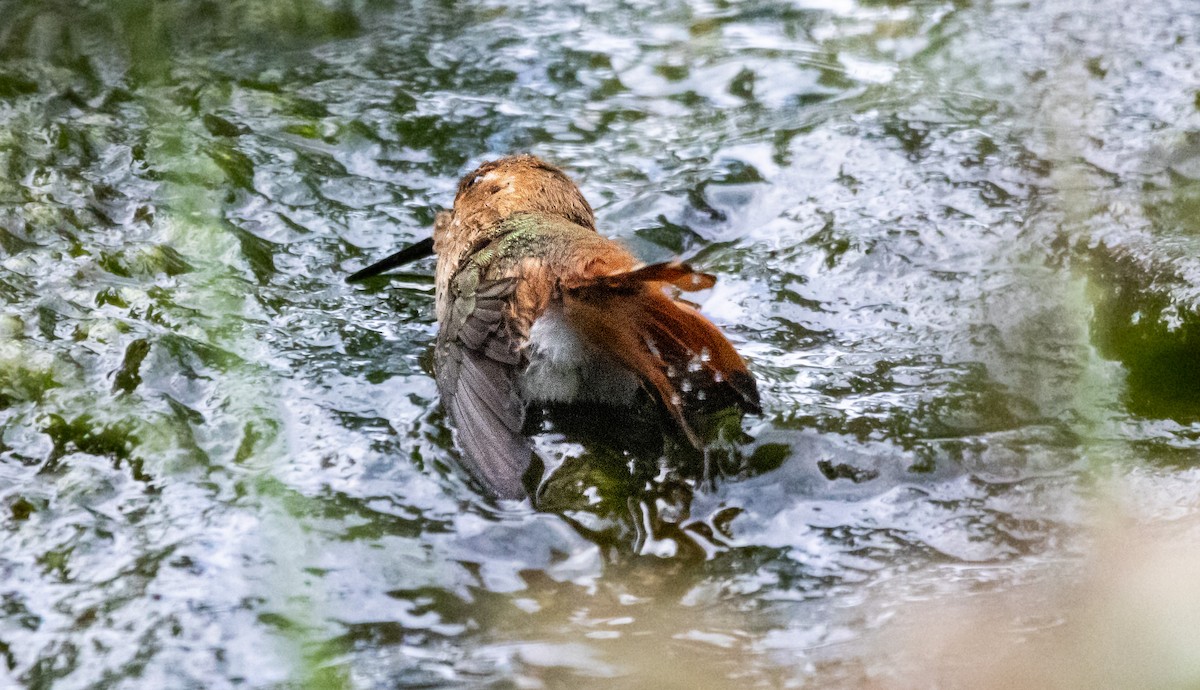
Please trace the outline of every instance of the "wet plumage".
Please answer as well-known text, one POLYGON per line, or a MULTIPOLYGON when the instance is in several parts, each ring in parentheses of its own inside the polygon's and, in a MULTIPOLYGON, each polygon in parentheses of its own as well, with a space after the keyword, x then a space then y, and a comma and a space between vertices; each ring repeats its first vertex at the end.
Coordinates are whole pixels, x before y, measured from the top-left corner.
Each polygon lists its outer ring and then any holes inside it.
MULTIPOLYGON (((439 213, 431 246, 396 254, 406 260, 431 250, 438 255, 436 296, 439 327, 435 353, 436 379, 468 471, 500 498, 521 498, 527 493, 523 479, 533 459, 531 443, 522 432, 527 404, 595 402, 625 407, 634 403, 639 390, 648 391, 693 445, 701 445, 685 416, 686 409, 704 399, 758 410, 758 390, 742 359, 717 328, 689 305, 668 294, 711 287, 715 279, 678 262, 643 266, 623 246, 596 233, 592 210, 576 186, 560 170, 532 156, 514 156, 485 164, 461 180, 452 211, 439 213)), ((398 264, 391 257, 351 277, 358 280, 398 264)))

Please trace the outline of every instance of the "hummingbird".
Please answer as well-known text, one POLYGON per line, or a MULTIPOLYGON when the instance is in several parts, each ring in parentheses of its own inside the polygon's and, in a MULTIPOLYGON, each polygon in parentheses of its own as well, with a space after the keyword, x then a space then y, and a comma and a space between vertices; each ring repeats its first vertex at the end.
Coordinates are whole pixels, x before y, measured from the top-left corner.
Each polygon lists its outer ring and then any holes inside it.
POLYGON ((528 406, 587 404, 630 409, 645 393, 694 448, 703 447, 687 416, 692 409, 735 405, 748 412, 761 413, 757 385, 746 364, 720 330, 678 294, 712 287, 716 278, 677 261, 645 265, 619 243, 596 232, 594 212, 578 187, 561 169, 527 153, 485 162, 460 180, 452 209, 437 214, 431 236, 353 274, 346 281, 354 283, 431 255, 437 254, 435 295, 438 332, 434 349, 434 370, 441 401, 454 429, 463 467, 492 494, 503 499, 525 499, 527 477, 536 457, 524 427, 528 406))

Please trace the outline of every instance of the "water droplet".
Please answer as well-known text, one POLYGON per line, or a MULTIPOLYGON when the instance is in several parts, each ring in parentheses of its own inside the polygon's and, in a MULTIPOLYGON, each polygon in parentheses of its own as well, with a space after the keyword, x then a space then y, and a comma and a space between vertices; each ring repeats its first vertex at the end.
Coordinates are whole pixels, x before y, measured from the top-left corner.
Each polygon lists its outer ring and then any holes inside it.
POLYGON ((653 338, 647 337, 644 340, 645 343, 650 352, 656 357, 661 358, 661 354, 656 345, 656 342, 653 338))

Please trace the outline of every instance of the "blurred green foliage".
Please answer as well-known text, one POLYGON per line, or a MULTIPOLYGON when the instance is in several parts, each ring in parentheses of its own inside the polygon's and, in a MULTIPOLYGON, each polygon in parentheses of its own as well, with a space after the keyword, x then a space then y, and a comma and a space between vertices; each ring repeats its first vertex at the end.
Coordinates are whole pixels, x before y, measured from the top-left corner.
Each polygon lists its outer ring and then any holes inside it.
MULTIPOLYGON (((351 36, 360 30, 359 21, 350 0, 328 3, 317 0, 234 0, 226 3, 213 0, 50 0, 18 0, 3 7, 6 20, 0 28, 0 59, 33 58, 72 67, 97 77, 81 42, 94 33, 106 34, 122 47, 131 68, 132 86, 141 81, 162 80, 173 59, 199 49, 210 51, 230 47, 244 41, 254 41, 266 49, 284 49, 326 39, 351 36)), ((0 79, 0 96, 37 87, 19 78, 0 79)))

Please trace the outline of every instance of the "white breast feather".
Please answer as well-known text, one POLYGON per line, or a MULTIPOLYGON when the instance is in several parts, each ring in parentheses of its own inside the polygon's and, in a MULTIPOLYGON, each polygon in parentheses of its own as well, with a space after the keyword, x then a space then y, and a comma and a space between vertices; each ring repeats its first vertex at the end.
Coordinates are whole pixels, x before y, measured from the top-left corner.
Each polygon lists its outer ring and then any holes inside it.
POLYGON ((623 405, 630 404, 637 388, 637 380, 633 373, 618 364, 599 350, 587 344, 567 322, 560 305, 552 305, 531 325, 527 347, 529 363, 520 380, 522 391, 526 400, 538 402, 568 403, 586 400, 623 405))

